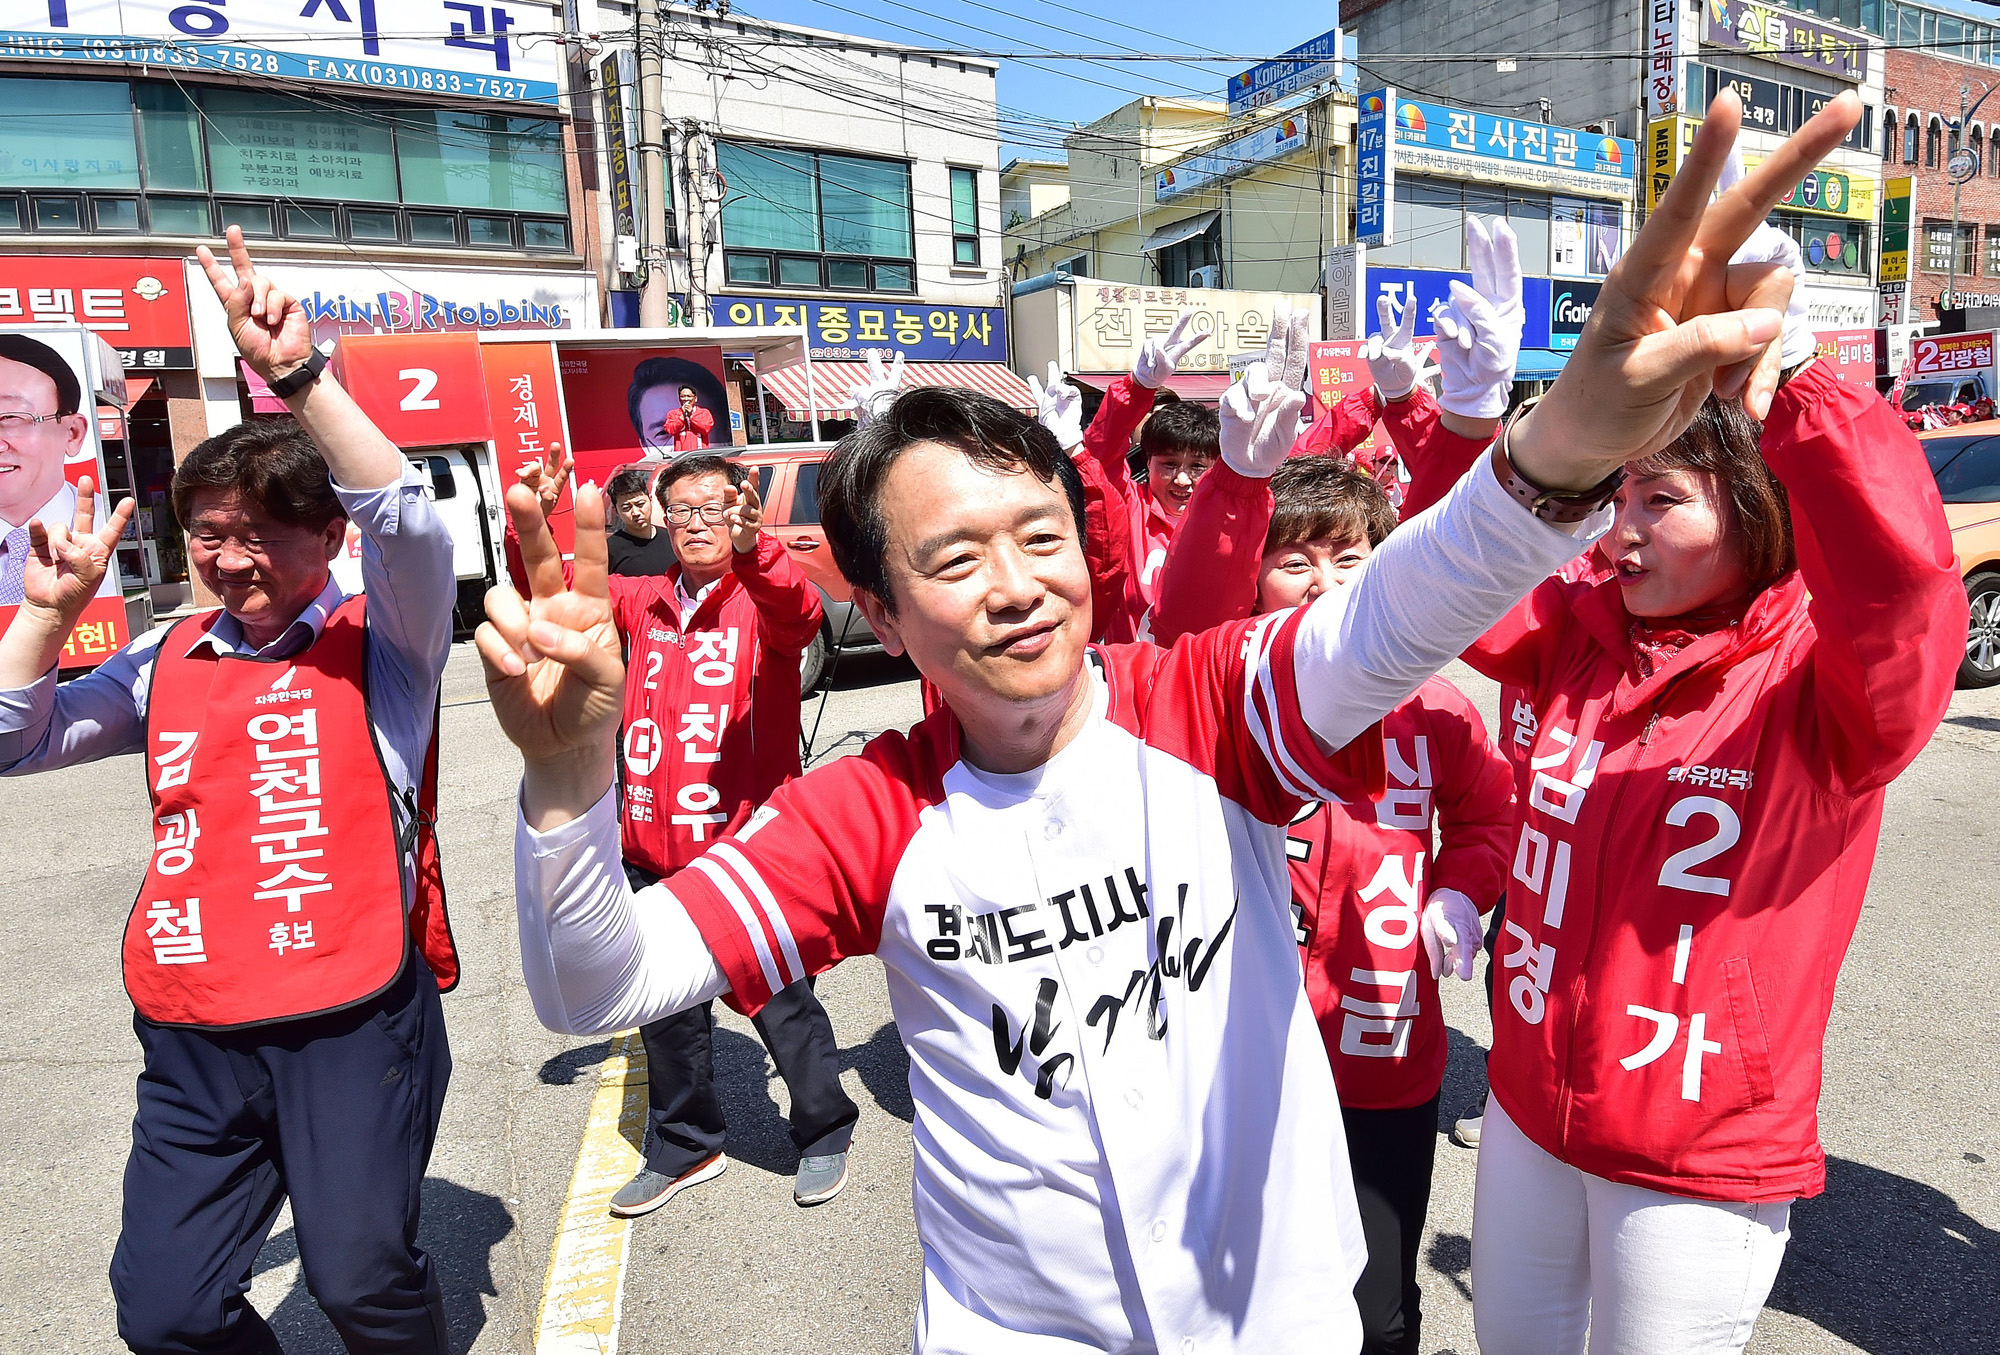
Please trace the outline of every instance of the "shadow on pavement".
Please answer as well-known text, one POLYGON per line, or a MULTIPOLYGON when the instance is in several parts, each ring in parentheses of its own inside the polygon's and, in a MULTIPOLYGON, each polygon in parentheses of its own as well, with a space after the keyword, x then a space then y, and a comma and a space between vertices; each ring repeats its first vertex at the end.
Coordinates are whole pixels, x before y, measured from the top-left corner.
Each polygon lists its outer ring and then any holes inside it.
POLYGON ((2000 1306, 2000 1235, 1966 1214, 1950 1196, 1930 1185, 1845 1159, 1829 1158, 1826 1194, 1793 1206, 1791 1242, 1767 1306, 1807 1319, 1873 1355, 1932 1355, 1936 1352, 1993 1349, 1994 1313, 2000 1306))
POLYGON ((600 1065, 609 1054, 610 1042, 606 1040, 564 1051, 546 1060, 536 1074, 543 1085, 559 1086, 573 1085, 583 1078, 584 1070, 600 1065))
POLYGON ((866 1042, 842 1050, 843 1068, 852 1068, 857 1072, 867 1090, 883 1111, 905 1122, 914 1120, 914 1106, 909 1087, 909 1060, 894 1022, 884 1022, 866 1042))
MULTIPOLYGON (((514 1221, 501 1199, 435 1177, 426 1179, 423 1186, 423 1220, 418 1244, 431 1255, 444 1297, 452 1352, 459 1355, 469 1350, 487 1323, 485 1298, 497 1295, 490 1253, 514 1230, 514 1221)), ((336 1332, 311 1298, 302 1273, 276 1309, 265 1316, 288 1355, 338 1355, 344 1348, 336 1332)), ((255 1267, 259 1273, 297 1260, 296 1236, 289 1228, 269 1239, 255 1267)))

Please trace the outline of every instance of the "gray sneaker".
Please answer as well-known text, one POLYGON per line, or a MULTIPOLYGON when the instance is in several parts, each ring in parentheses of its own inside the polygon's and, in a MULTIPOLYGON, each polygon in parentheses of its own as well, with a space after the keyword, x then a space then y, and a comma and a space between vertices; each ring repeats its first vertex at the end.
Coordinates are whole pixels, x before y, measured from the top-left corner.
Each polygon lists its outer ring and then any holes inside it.
POLYGON ((843 1151, 835 1154, 803 1157, 796 1172, 794 1194, 795 1202, 802 1207, 811 1207, 830 1201, 843 1189, 847 1179, 847 1153, 843 1151))
POLYGON ((609 1205, 609 1214, 627 1218, 641 1216, 659 1208, 684 1189, 713 1179, 723 1173, 727 1164, 726 1155, 719 1153, 676 1177, 671 1177, 644 1166, 633 1179, 615 1193, 609 1205))
POLYGON ((1476 1150, 1480 1145, 1481 1133, 1483 1125, 1483 1108, 1480 1113, 1469 1115, 1456 1121, 1450 1136, 1452 1141, 1460 1146, 1476 1150))

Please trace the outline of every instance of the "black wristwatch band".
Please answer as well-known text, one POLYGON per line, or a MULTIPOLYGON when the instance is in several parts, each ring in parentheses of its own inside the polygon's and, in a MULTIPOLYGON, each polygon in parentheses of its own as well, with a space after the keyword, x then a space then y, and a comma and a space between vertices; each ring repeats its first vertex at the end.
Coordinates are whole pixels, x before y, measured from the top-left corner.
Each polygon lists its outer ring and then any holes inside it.
POLYGON ((1552 524, 1567 525, 1584 521, 1610 501, 1624 482, 1627 474, 1622 466, 1593 486, 1580 490, 1547 490, 1522 475, 1512 459, 1508 443, 1513 424, 1533 405, 1530 401, 1509 418, 1497 440, 1497 449, 1500 454, 1497 467, 1503 488, 1533 515, 1552 524))
POLYGON ((267 383, 270 391, 279 398, 288 398, 302 391, 315 382, 329 361, 328 355, 316 346, 306 361, 287 375, 267 383))

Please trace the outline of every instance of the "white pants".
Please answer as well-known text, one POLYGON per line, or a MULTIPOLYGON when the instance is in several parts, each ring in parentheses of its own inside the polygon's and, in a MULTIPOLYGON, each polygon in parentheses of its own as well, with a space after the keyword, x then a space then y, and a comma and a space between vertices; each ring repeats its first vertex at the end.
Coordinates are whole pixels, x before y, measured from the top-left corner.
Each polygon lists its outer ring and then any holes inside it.
POLYGON ((1702 1201, 1607 1181, 1567 1165, 1535 1146, 1489 1097, 1479 1146, 1472 1251, 1475 1328, 1481 1355, 1582 1355, 1588 1330, 1590 1355, 1738 1355, 1747 1343, 1776 1276, 1788 1239, 1789 1202, 1756 1204, 1702 1201))

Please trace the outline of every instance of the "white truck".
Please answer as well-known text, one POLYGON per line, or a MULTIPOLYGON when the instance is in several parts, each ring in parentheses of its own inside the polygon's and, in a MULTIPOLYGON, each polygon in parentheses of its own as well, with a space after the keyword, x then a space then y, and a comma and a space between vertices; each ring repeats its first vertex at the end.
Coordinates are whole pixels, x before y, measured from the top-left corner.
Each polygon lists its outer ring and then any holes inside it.
MULTIPOLYGON (((484 618, 483 599, 487 590, 506 575, 504 558, 503 485, 495 468, 490 447, 483 445, 409 449, 405 454, 425 474, 427 492, 451 532, 456 589, 454 629, 468 633, 484 618)), ((333 567, 344 588, 354 592, 360 588, 359 531, 350 525, 346 549, 333 567)))

